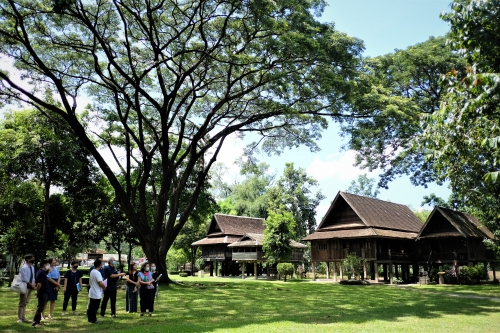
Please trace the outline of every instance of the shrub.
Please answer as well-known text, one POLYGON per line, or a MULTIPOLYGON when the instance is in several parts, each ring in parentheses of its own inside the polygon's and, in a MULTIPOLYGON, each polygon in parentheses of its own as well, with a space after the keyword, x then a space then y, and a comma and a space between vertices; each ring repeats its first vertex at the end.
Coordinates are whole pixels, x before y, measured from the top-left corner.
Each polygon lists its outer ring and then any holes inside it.
POLYGON ((394 284, 402 284, 404 282, 403 279, 399 278, 393 277, 392 282, 394 284))
POLYGON ((362 276, 365 259, 357 256, 355 252, 354 252, 352 253, 351 253, 344 259, 342 263, 347 276, 348 276, 349 280, 351 277, 362 276))
POLYGON ((370 285, 370 283, 366 280, 343 280, 339 282, 341 283, 339 284, 346 285, 370 285))
POLYGON ((485 269, 479 266, 475 266, 471 267, 467 266, 461 266, 459 270, 457 275, 459 280, 461 284, 478 284, 480 280, 487 280, 488 278, 487 273, 485 269))
POLYGON ((187 277, 188 275, 188 273, 184 272, 180 272, 179 275, 181 277, 187 277))
POLYGON ((278 274, 284 276, 284 280, 286 283, 286 276, 288 275, 292 276, 294 271, 294 267, 293 264, 289 263, 279 263, 277 266, 277 268, 278 274))

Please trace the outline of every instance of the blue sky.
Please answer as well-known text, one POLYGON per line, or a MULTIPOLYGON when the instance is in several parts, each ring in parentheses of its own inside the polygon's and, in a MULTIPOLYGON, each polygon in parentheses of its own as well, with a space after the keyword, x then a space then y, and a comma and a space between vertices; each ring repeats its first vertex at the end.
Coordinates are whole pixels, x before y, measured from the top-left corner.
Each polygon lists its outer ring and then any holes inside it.
MULTIPOLYGON (((335 23, 336 29, 363 40, 366 48, 364 55, 372 57, 393 52, 396 49, 402 49, 426 40, 431 36, 443 36, 448 30, 448 25, 439 18, 440 12, 449 10, 451 1, 427 0, 328 0, 329 5, 320 20, 335 23)), ((279 156, 260 156, 261 160, 269 164, 274 172, 281 175, 285 162, 294 162, 295 166, 304 168, 313 177, 319 181, 321 191, 326 197, 316 211, 318 221, 322 218, 338 191, 347 189, 351 181, 367 171, 356 168, 352 165, 354 161, 354 152, 341 150, 341 146, 345 143, 339 135, 339 126, 332 124, 318 143, 321 148, 320 153, 310 153, 307 148, 288 150, 279 156)), ((389 190, 381 189, 378 198, 411 206, 414 209, 419 209, 423 196, 433 193, 446 199, 450 192, 446 186, 431 185, 427 188, 413 186, 406 176, 389 183, 389 190)), ((231 162, 242 148, 243 143, 235 141, 227 143, 220 159, 230 168, 227 179, 242 178, 237 176, 237 169, 231 162)), ((376 177, 378 172, 368 173, 369 177, 376 177)))

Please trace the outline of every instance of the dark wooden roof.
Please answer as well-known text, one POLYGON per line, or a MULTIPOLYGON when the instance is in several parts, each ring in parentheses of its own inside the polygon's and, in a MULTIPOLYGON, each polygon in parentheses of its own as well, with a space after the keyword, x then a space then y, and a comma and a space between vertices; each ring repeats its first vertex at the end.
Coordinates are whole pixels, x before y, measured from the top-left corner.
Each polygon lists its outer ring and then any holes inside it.
POLYGON ((303 238, 302 240, 306 241, 326 239, 343 238, 363 238, 372 237, 393 238, 414 239, 417 237, 417 233, 411 232, 406 232, 383 229, 373 228, 361 228, 357 229, 342 230, 330 231, 321 231, 313 233, 303 238))
POLYGON ((494 235, 491 231, 478 221, 476 217, 468 213, 460 212, 441 207, 435 207, 422 228, 418 235, 418 238, 462 237, 467 238, 482 238, 495 239, 494 235))
POLYGON ((263 233, 265 228, 264 223, 264 219, 258 218, 220 214, 214 214, 210 224, 205 238, 197 241, 190 245, 195 246, 225 244, 230 244, 239 240, 243 236, 248 233, 263 233))
MULTIPOLYGON (((235 242, 228 246, 229 247, 255 247, 262 246, 264 238, 264 234, 247 233, 247 234, 242 237, 236 242, 235 242)), ((297 242, 294 240, 290 240, 290 244, 292 248, 306 249, 307 245, 297 242)))
POLYGON ((238 216, 222 214, 214 214, 210 225, 207 233, 207 237, 213 236, 228 235, 242 236, 248 233, 263 233, 265 227, 263 218, 256 218, 252 217, 238 216))
POLYGON ((356 226, 361 227, 375 227, 387 229, 414 232, 418 233, 422 227, 422 223, 412 212, 406 205, 389 202, 378 199, 370 198, 339 191, 328 211, 319 226, 317 230, 335 227, 342 228, 351 228, 356 226), (328 218, 335 213, 335 209, 343 205, 343 203, 347 204, 352 210, 357 218, 353 218, 349 221, 345 222, 332 220, 328 218))

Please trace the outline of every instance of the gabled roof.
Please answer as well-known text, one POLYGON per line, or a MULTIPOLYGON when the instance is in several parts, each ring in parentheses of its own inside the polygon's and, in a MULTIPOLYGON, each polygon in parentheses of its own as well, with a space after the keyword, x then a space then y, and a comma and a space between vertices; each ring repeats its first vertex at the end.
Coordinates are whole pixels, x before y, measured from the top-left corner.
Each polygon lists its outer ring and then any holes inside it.
POLYGON ((237 236, 223 236, 221 237, 206 237, 191 244, 191 246, 216 245, 225 244, 230 244, 239 240, 240 238, 237 236))
POLYGON ((494 234, 487 228, 478 221, 476 217, 470 214, 456 211, 441 207, 435 207, 431 214, 429 216, 418 235, 418 238, 460 237, 469 238, 482 238, 495 239, 494 234))
POLYGON ((419 233, 422 223, 412 212, 406 205, 389 202, 378 199, 366 197, 339 191, 331 205, 327 213, 318 227, 317 231, 324 229, 335 229, 335 221, 329 221, 329 216, 335 213, 335 209, 344 202, 354 211, 358 219, 348 224, 343 224, 337 229, 349 229, 357 227, 371 227, 419 233))
POLYGON ((207 232, 207 237, 215 236, 216 237, 224 235, 232 235, 241 237, 247 233, 263 233, 265 227, 263 218, 256 218, 252 217, 238 216, 222 214, 214 214, 211 222, 207 232))
MULTIPOLYGON (((264 234, 248 233, 247 233, 236 242, 232 243, 227 247, 253 247, 262 246, 264 238, 264 234)), ((292 248, 296 248, 303 249, 307 248, 307 245, 297 242, 294 240, 290 240, 290 245, 292 248)))

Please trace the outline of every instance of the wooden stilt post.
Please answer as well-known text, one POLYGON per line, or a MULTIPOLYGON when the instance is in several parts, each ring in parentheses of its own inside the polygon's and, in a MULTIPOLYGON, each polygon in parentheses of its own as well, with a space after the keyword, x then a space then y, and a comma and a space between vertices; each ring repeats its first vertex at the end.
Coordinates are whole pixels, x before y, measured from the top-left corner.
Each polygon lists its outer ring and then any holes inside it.
POLYGON ((327 266, 326 277, 328 279, 330 279, 330 262, 326 262, 327 266))
POLYGON ((333 262, 333 267, 334 281, 337 281, 337 262, 333 262))
POLYGON ((343 278, 343 274, 342 261, 340 261, 339 264, 340 280, 344 279, 343 278))
POLYGON ((256 261, 254 264, 254 276, 256 280, 258 279, 258 275, 257 268, 258 263, 256 261))
POLYGON ((377 283, 379 279, 378 270, 378 263, 376 262, 374 262, 374 279, 377 283))
POLYGON ((270 264, 268 263, 266 263, 266 270, 267 280, 270 280, 270 264))
POLYGON ((218 270, 219 266, 219 262, 217 261, 216 260, 215 270, 215 274, 217 278, 219 275, 219 268, 218 270))
POLYGON ((493 272, 493 280, 496 280, 496 274, 495 261, 491 262, 491 264, 493 272))
POLYGON ((242 279, 245 279, 246 269, 246 264, 244 261, 242 264, 242 279))
POLYGON ((316 279, 316 271, 315 262, 311 262, 312 264, 312 280, 315 281, 316 279))
POLYGON ((366 279, 367 277, 367 272, 366 261, 364 261, 363 264, 363 279, 366 279))
POLYGON ((210 262, 210 276, 213 277, 213 262, 210 262))
POLYGON ((388 264, 389 278, 389 283, 392 284, 393 282, 392 283, 393 277, 393 267, 392 263, 390 263, 388 264))

